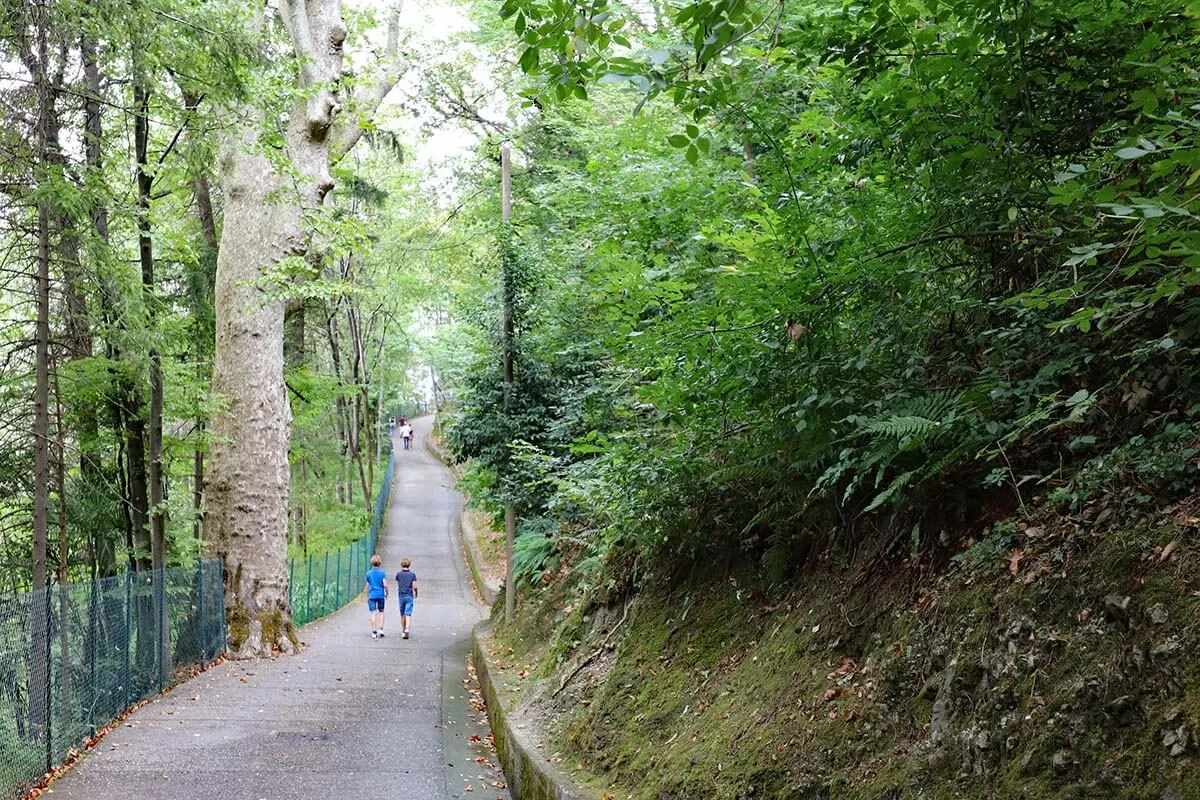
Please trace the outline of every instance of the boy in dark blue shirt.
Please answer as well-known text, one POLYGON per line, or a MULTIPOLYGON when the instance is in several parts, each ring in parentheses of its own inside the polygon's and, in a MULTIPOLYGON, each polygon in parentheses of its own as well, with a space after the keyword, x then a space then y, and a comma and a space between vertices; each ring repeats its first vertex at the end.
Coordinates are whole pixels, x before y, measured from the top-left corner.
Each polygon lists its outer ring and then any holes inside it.
POLYGON ((371 557, 371 568, 367 572, 365 577, 368 599, 368 607, 370 615, 371 635, 374 640, 384 636, 384 610, 387 593, 386 572, 381 568, 382 558, 377 554, 371 557))
POLYGON ((411 563, 409 559, 402 559, 400 571, 396 573, 395 578, 397 584, 402 626, 402 638, 409 639, 410 620, 413 610, 414 601, 419 591, 416 584, 417 576, 409 568, 411 563))

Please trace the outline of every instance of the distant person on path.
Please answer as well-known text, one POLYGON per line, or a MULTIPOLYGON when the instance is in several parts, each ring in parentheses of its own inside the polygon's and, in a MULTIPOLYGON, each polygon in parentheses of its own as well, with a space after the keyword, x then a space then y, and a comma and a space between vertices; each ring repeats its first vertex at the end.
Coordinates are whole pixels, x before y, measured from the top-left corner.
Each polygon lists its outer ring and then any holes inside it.
POLYGON ((410 449, 410 445, 413 435, 413 427, 406 419, 401 423, 400 432, 403 443, 403 449, 408 450, 410 449))
POLYGON ((401 560, 401 570, 395 574, 395 578, 398 589, 398 596, 402 626, 402 637, 408 640, 411 615, 413 611, 414 601, 418 594, 417 577, 410 569, 410 560, 406 558, 401 560))
POLYGON ((384 613, 387 591, 386 572, 381 568, 382 558, 377 554, 371 557, 371 567, 364 576, 368 594, 368 605, 372 639, 376 639, 384 636, 384 613))

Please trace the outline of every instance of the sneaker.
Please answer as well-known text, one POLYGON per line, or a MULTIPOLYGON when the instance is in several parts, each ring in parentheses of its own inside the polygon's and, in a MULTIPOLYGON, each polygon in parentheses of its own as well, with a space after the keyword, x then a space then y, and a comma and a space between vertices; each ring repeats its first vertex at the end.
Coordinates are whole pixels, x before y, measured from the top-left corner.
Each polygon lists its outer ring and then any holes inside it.
POLYGON ((373 631, 371 633, 371 637, 372 639, 376 639, 379 637, 378 636, 377 632, 373 631))
POLYGON ((408 639, 409 637, 409 633, 406 629, 403 633, 403 637, 404 639, 408 639))
POLYGON ((383 630, 380 630, 378 633, 379 638, 384 638, 385 635, 383 630))

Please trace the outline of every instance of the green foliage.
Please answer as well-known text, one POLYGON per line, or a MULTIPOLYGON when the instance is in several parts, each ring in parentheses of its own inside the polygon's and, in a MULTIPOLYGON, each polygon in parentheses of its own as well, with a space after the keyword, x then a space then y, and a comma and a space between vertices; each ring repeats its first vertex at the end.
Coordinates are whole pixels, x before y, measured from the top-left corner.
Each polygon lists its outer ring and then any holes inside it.
POLYGON ((514 541, 513 554, 513 576, 519 587, 535 587, 539 585, 545 573, 557 567, 556 543, 552 533, 555 521, 544 518, 536 518, 524 522, 514 541))
MULTIPOLYGON (((500 11, 519 39, 516 59, 541 110, 519 133, 526 168, 516 176, 518 249, 538 270, 538 286, 523 307, 517 415, 500 423, 496 339, 476 339, 456 375, 465 405, 453 433, 459 454, 520 475, 513 488, 528 515, 558 520, 551 538, 585 543, 580 557, 638 558, 663 573, 702 557, 758 557, 776 583, 814 554, 880 535, 888 554, 904 542, 912 557, 954 542, 979 519, 1045 495, 1076 504, 1131 479, 1147 503, 1185 493, 1191 445, 1179 438, 1197 401, 1200 304, 1200 100, 1195 9, 1152 0, 1103 5, 1039 1, 1012 8, 976 0, 925 5, 705 2, 683 4, 671 20, 600 1, 540 3, 508 0, 500 11)), ((499 319, 494 296, 476 284, 459 297, 484 319, 499 319)))

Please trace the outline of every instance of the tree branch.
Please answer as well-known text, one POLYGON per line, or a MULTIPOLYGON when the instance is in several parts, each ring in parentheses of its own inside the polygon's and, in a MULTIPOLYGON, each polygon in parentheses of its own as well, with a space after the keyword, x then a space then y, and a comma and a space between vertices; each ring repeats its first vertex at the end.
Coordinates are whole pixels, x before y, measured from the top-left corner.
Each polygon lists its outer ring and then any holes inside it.
POLYGON ((972 239, 998 237, 1037 238, 1046 238, 1040 234, 1012 229, 1002 229, 998 230, 984 230, 961 232, 951 232, 931 235, 875 253, 867 257, 868 261, 875 260, 900 253, 918 247, 943 241, 958 239, 970 242, 972 239))
MULTIPOLYGON (((364 113, 357 116, 369 118, 373 117, 386 97, 398 81, 403 69, 399 48, 399 23, 403 0, 397 0, 389 18, 387 33, 387 45, 382 59, 388 62, 375 83, 370 89, 363 109, 364 113)), ((336 164, 350 152, 363 134, 363 128, 356 119, 349 119, 350 115, 343 115, 330 151, 330 164, 336 164)))
POLYGON ((300 89, 310 89, 314 83, 311 65, 315 56, 315 52, 310 31, 306 0, 281 0, 281 17, 292 39, 300 73, 300 89))

